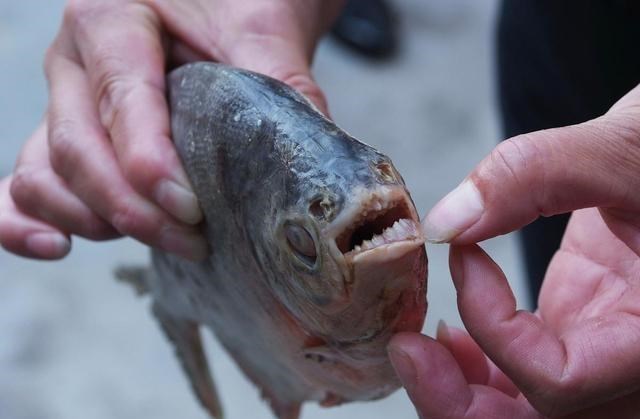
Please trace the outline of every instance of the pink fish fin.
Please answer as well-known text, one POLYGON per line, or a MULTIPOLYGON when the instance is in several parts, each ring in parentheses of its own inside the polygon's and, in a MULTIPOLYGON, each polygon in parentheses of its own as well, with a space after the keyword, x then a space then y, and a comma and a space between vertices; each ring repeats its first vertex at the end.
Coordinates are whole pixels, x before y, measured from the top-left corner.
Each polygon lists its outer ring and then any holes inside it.
POLYGON ((153 312, 169 340, 173 343, 175 351, 190 382, 193 389, 202 405, 214 419, 222 419, 224 415, 219 399, 214 381, 213 381, 203 347, 198 324, 193 321, 175 316, 163 308, 156 302, 153 306, 153 312))
POLYGON ((263 391, 263 396, 269 403, 273 412, 275 417, 279 419, 299 419, 300 414, 301 410, 301 403, 299 402, 284 401, 267 395, 263 391))

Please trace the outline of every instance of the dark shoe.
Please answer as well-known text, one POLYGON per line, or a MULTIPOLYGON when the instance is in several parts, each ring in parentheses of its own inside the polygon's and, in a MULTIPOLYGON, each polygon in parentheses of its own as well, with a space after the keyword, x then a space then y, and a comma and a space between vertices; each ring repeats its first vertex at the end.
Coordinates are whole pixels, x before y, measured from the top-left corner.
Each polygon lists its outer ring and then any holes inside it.
POLYGON ((390 57, 396 51, 396 33, 391 10, 385 0, 348 0, 346 5, 331 32, 336 39, 356 52, 366 56, 380 59, 390 57))

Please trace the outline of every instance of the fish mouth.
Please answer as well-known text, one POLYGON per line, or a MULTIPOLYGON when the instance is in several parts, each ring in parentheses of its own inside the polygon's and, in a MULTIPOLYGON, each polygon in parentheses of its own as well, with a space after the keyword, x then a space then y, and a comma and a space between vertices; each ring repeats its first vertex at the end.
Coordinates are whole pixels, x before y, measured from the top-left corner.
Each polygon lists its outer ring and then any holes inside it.
POLYGON ((356 193, 354 197, 357 204, 334 222, 335 243, 340 253, 348 260, 354 261, 368 253, 383 249, 396 248, 404 248, 409 243, 411 248, 424 244, 424 239, 420 229, 418 217, 413 204, 403 187, 384 187, 374 191, 356 193))
POLYGON ((323 232, 326 239, 332 239, 331 252, 342 271, 347 303, 334 313, 338 313, 328 335, 346 357, 353 360, 360 359, 386 358, 385 346, 379 343, 388 339, 392 333, 400 331, 419 331, 424 319, 426 267, 425 241, 414 204, 405 188, 399 185, 384 185, 374 189, 358 189, 352 193, 342 211, 323 232))

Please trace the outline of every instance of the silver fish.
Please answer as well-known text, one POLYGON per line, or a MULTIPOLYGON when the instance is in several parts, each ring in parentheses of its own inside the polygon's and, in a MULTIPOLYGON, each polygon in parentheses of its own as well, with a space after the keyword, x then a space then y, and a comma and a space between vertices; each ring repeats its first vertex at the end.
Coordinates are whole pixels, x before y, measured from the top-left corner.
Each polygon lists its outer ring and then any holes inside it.
POLYGON ((388 157, 345 133, 291 88, 267 76, 211 63, 195 63, 177 69, 167 77, 173 139, 206 217, 202 227, 210 245, 209 259, 197 264, 154 249, 150 269, 123 269, 118 274, 152 296, 154 313, 170 339, 199 400, 215 419, 223 414, 201 345, 199 325, 209 327, 245 374, 259 388, 279 419, 298 419, 303 401, 314 400, 325 406, 382 398, 400 387, 386 353, 386 345, 393 334, 400 331, 420 331, 425 318, 427 262, 417 212, 403 181, 388 157))

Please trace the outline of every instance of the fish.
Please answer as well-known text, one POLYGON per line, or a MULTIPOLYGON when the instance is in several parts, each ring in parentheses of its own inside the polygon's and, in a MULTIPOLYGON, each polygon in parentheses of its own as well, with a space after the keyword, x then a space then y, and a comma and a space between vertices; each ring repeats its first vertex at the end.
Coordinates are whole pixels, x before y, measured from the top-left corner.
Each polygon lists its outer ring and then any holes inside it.
POLYGON ((316 109, 303 95, 281 82, 264 75, 216 63, 200 62, 179 67, 166 77, 173 142, 205 215, 201 228, 210 248, 206 259, 197 263, 159 250, 152 250, 150 267, 120 269, 116 275, 152 297, 152 311, 173 346, 196 396, 212 418, 220 419, 224 414, 201 340, 201 326, 210 329, 249 380, 256 385, 278 419, 299 419, 303 402, 314 401, 324 406, 383 398, 401 387, 385 350, 390 338, 400 331, 420 332, 426 316, 427 255, 416 209, 404 181, 389 157, 346 133, 316 109))

